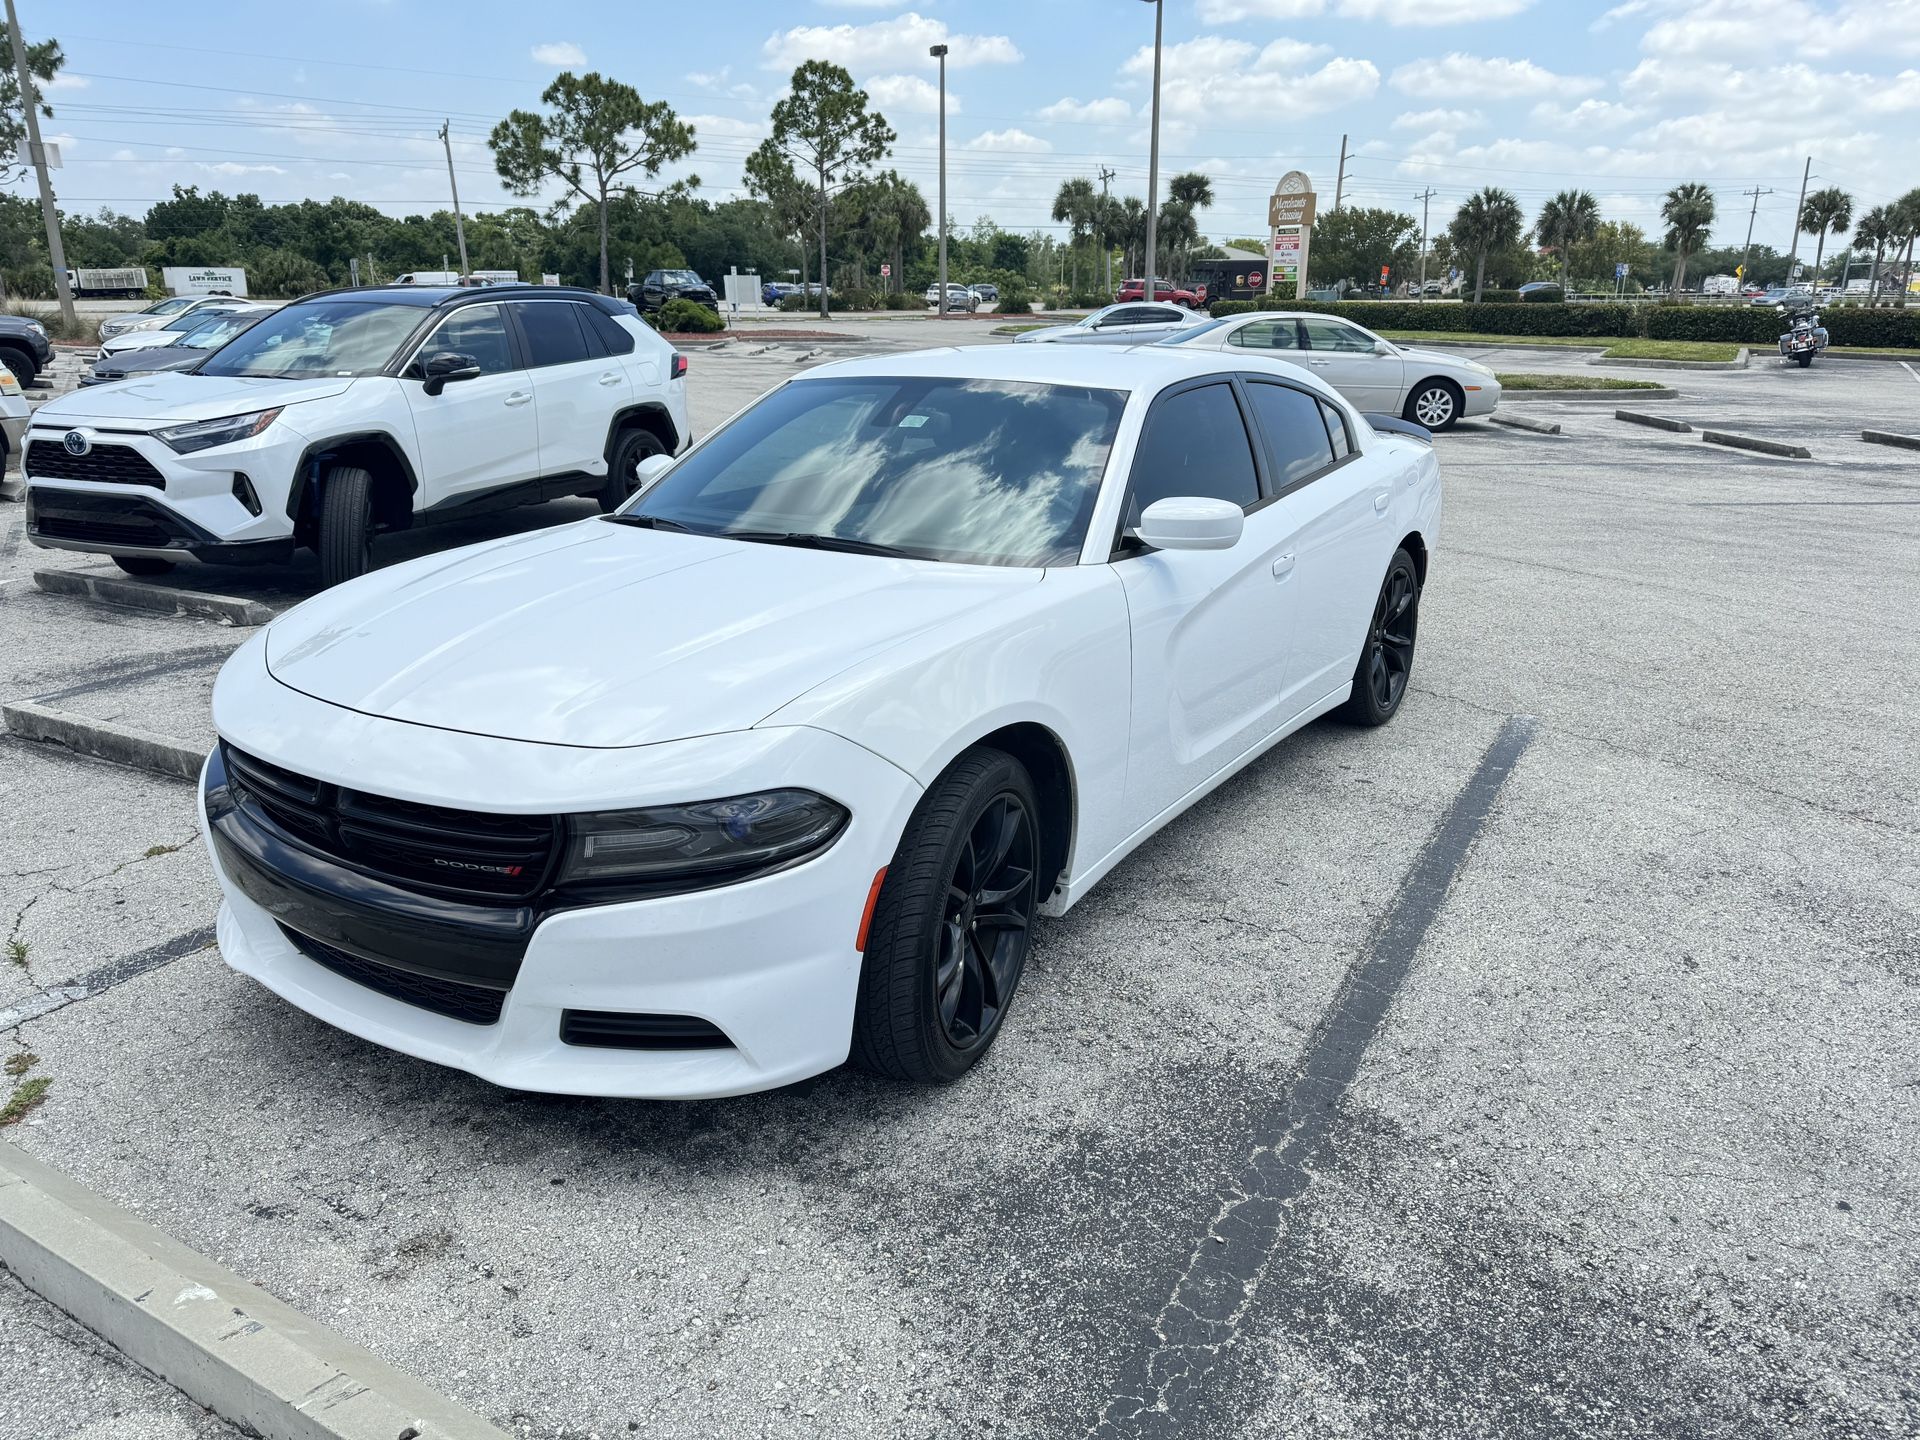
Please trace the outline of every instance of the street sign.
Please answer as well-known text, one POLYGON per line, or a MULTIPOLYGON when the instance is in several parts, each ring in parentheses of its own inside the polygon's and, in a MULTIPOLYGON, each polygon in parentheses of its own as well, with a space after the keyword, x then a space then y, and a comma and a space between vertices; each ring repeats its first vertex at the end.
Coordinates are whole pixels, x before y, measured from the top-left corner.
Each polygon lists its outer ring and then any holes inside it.
POLYGON ((1315 208, 1315 195, 1310 178, 1303 172, 1295 170, 1282 175, 1269 201, 1270 256, 1268 292, 1276 296, 1291 294, 1295 299, 1303 295, 1307 279, 1307 259, 1315 208))
POLYGON ((890 278, 891 274, 891 267, 889 263, 882 263, 880 267, 880 274, 882 278, 890 278))
POLYGON ((1615 268, 1615 277, 1617 280, 1626 278, 1629 268, 1627 262, 1617 262, 1615 268))
POLYGON ((1380 279, 1383 286, 1388 283, 1390 272, 1390 267, 1386 265, 1382 265, 1380 273, 1380 279))

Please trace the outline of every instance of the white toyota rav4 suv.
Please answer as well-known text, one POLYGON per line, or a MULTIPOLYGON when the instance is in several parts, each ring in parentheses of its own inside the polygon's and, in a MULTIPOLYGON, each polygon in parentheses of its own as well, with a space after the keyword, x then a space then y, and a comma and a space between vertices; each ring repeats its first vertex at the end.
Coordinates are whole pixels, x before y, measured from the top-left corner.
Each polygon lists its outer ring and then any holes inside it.
POLYGON ((684 358, 639 319, 631 306, 581 289, 363 288, 318 294, 287 305, 215 352, 196 369, 90 387, 43 405, 34 415, 24 456, 29 538, 43 546, 108 554, 130 574, 160 574, 184 554, 219 563, 283 562, 301 544, 316 550, 326 585, 364 573, 375 534, 562 496, 593 496, 611 511, 638 487, 638 466, 650 455, 678 453, 688 442, 684 358))

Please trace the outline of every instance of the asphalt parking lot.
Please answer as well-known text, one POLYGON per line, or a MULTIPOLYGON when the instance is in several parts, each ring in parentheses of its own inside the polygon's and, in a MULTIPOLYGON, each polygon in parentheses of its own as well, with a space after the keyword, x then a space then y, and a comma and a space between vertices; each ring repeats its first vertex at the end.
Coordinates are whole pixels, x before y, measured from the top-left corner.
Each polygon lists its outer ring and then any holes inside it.
MULTIPOLYGON (((1837 362, 1787 372, 1761 356, 1747 372, 1614 372, 1674 384, 1681 396, 1637 407, 1810 448, 1808 462, 1741 454, 1614 421, 1612 403, 1532 399, 1507 408, 1561 422, 1557 437, 1473 423, 1438 439, 1449 505, 1425 600, 1411 698, 1383 731, 1310 726, 1162 833, 1037 939, 1015 1018, 989 1060, 956 1087, 910 1092, 843 1071, 781 1093, 692 1105, 581 1101, 510 1093, 334 1032, 225 968, 210 944, 215 895, 186 784, 0 734, 0 1039, 51 1086, 7 1138, 502 1425, 526 1436, 1916 1436, 1920 1421, 1920 726, 1907 679, 1920 661, 1920 454, 1861 444, 1862 427, 1920 432, 1920 382, 1899 365, 1837 362)), ((204 745, 211 674, 248 629, 41 592, 36 568, 105 568, 24 544, 20 505, 0 505, 0 701, 33 700, 204 745)), ((700 430, 806 363, 904 342, 876 324, 838 347, 746 343, 695 355, 690 392, 700 430)), ((286 606, 315 584, 308 558, 283 575, 182 569, 172 583, 286 606)), ((585 517, 592 506, 572 501, 429 537, 435 545, 585 517)), ((1497 352, 1499 370, 1589 369, 1583 355, 1497 352)), ((0 1346, 45 1361, 11 1315, 30 1298, 0 1294, 0 1346)), ((133 1398, 182 1434, 216 1433, 165 1396, 133 1398)), ((44 1362, 42 1388, 82 1394, 89 1372, 44 1362)))

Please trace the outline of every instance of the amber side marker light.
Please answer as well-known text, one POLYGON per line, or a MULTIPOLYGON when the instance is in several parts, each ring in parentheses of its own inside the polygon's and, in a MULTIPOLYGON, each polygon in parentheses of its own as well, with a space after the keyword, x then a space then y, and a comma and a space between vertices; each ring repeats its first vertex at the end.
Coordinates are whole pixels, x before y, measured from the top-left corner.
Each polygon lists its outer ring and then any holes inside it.
POLYGON ((872 919, 883 884, 887 874, 887 867, 882 867, 876 874, 871 884, 863 909, 857 933, 856 950, 863 954, 867 946, 872 919))

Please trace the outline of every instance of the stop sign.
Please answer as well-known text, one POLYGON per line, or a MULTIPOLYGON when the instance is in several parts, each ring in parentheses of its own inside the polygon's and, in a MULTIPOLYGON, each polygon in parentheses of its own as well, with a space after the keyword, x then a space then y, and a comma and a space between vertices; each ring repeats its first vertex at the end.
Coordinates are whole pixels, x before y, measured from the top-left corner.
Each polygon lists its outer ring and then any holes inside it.
POLYGON ((890 278, 891 272, 891 266, 887 263, 883 263, 880 267, 880 274, 882 278, 890 278))

